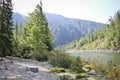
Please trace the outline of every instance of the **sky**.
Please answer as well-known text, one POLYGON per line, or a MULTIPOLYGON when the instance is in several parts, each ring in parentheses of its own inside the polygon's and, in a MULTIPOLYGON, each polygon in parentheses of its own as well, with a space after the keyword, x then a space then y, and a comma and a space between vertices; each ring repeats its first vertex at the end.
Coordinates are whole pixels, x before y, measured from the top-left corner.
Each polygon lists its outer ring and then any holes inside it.
MULTIPOLYGON (((116 11, 118 11, 120 8, 120 0, 42 0, 43 4, 43 11, 47 13, 52 13, 64 16, 70 18, 75 18, 79 19, 88 20, 104 23, 107 23, 109 18, 110 18, 111 15, 113 17, 116 11)), ((28 13, 30 13, 34 10, 36 5, 40 3, 38 2, 41 0, 13 0, 13 8, 14 10, 12 11, 20 13, 24 15, 28 15, 28 13)))

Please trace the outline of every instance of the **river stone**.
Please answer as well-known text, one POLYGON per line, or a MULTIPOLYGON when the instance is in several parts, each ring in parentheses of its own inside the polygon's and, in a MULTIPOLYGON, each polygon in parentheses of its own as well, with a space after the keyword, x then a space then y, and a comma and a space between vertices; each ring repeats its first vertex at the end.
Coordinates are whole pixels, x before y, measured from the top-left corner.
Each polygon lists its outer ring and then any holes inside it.
POLYGON ((89 75, 95 75, 96 74, 94 70, 91 70, 87 72, 89 75))
POLYGON ((97 77, 105 77, 102 75, 97 75, 97 77))
POLYGON ((36 73, 40 70, 37 68, 30 68, 30 71, 34 73, 36 73))

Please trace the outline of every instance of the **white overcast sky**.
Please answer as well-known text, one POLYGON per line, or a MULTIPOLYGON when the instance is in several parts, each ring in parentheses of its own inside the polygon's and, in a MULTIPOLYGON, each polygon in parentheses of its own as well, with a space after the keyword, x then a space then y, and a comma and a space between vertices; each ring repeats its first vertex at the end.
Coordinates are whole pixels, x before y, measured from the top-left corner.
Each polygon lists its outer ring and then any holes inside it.
MULTIPOLYGON (((43 4, 43 11, 48 13, 52 13, 62 15, 66 17, 73 18, 88 20, 100 22, 105 23, 107 22, 109 17, 114 15, 114 13, 120 9, 120 0, 42 0, 43 4)), ((34 10, 36 5, 38 4, 40 0, 13 0, 13 6, 14 12, 18 12, 22 14, 26 15, 34 10)))

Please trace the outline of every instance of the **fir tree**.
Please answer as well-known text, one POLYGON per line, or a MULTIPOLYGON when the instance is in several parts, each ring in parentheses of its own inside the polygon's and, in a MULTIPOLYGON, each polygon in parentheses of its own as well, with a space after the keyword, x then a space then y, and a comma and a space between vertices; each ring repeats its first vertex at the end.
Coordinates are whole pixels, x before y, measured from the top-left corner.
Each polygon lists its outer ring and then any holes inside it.
POLYGON ((6 55, 10 55, 12 52, 12 34, 13 36, 12 31, 12 22, 13 24, 12 19, 12 0, 1 0, 0 3, 0 52, 1 56, 5 57, 6 55))
POLYGON ((29 16, 29 20, 26 25, 27 31, 27 37, 28 43, 32 43, 29 45, 32 46, 33 49, 38 50, 46 49, 50 51, 51 50, 53 49, 53 45, 51 32, 50 31, 48 27, 48 23, 43 12, 42 7, 42 2, 39 2, 41 3, 37 5, 35 11, 34 9, 34 13, 33 11, 29 16))

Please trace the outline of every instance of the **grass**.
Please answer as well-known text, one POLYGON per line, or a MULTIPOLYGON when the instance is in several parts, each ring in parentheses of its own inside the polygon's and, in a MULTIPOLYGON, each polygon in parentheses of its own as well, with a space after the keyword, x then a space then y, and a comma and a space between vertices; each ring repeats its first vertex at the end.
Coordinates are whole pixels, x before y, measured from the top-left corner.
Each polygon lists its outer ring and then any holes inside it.
POLYGON ((54 67, 56 68, 52 68, 51 71, 55 73, 58 73, 65 72, 65 69, 61 67, 54 67))
POLYGON ((106 64, 96 60, 95 60, 91 62, 91 64, 93 67, 93 68, 96 72, 98 74, 106 76, 106 80, 120 80, 120 65, 119 64, 111 63, 106 63, 106 64))

